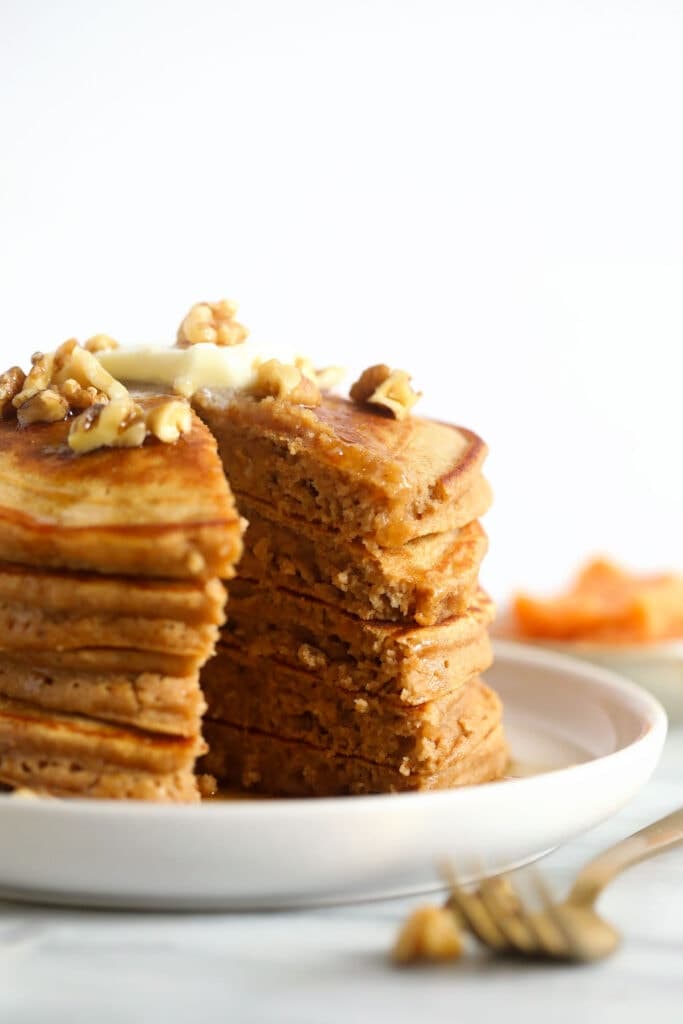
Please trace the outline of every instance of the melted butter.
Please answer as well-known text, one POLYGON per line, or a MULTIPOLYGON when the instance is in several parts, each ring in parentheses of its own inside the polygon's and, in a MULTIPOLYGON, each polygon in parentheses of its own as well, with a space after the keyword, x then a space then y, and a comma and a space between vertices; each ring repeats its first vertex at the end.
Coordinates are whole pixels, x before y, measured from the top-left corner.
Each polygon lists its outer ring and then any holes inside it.
POLYGON ((189 397, 202 387, 231 388, 237 390, 247 389, 255 382, 257 364, 274 357, 290 363, 293 357, 249 340, 238 345, 225 347, 207 343, 201 343, 184 348, 149 346, 108 350, 97 354, 102 366, 118 380, 136 384, 149 384, 170 388, 176 393, 189 397))

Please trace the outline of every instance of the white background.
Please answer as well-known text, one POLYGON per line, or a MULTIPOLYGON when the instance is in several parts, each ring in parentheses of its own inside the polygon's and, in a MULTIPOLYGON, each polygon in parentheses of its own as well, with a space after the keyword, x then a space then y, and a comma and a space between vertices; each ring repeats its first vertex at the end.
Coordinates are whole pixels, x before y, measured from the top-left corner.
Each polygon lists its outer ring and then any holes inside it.
POLYGON ((683 286, 683 4, 661 0, 556 3, 348 0, 344 2, 102 3, 0 1, 0 346, 3 365, 72 336, 105 331, 125 341, 169 340, 184 310, 197 298, 235 297, 253 334, 356 369, 380 359, 412 371, 425 396, 420 409, 476 428, 491 445, 489 471, 498 499, 487 521, 493 544, 484 578, 498 598, 516 586, 558 585, 589 552, 605 551, 635 567, 683 567, 682 399, 683 286))

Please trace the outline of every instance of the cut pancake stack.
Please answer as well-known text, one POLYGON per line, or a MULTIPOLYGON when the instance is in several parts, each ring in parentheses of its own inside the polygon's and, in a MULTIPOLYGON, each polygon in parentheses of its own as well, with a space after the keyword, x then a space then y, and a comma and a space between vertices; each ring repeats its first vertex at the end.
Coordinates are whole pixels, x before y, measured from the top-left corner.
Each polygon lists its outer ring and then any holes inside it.
POLYGON ((195 396, 195 407, 213 432, 241 512, 249 522, 238 578, 231 584, 230 619, 222 630, 216 657, 202 671, 202 686, 208 705, 204 732, 210 748, 204 763, 222 782, 272 794, 323 795, 437 788, 498 778, 507 760, 499 701, 479 677, 492 661, 488 632, 493 606, 477 583, 487 539, 477 519, 489 506, 490 490, 480 471, 487 449, 468 431, 411 416, 397 421, 338 397, 326 396, 317 408, 207 389, 195 396))
POLYGON ((224 615, 225 589, 218 577, 229 578, 241 551, 241 525, 210 433, 195 416, 190 432, 171 445, 148 439, 141 448, 104 448, 79 458, 65 445, 69 422, 37 423, 23 430, 14 421, 0 421, 0 783, 63 795, 171 800, 199 799, 194 760, 205 750, 200 730, 204 701, 199 685, 199 670, 212 653, 224 615))

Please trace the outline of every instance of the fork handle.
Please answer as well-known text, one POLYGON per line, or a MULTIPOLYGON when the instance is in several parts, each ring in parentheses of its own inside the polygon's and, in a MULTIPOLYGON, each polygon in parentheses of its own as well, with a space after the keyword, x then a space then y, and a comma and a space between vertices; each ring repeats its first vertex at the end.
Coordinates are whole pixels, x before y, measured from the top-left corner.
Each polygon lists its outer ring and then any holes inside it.
POLYGON ((568 897, 570 903, 581 906, 592 906, 605 886, 623 870, 655 855, 665 849, 683 843, 683 807, 619 842, 593 859, 581 870, 568 897))

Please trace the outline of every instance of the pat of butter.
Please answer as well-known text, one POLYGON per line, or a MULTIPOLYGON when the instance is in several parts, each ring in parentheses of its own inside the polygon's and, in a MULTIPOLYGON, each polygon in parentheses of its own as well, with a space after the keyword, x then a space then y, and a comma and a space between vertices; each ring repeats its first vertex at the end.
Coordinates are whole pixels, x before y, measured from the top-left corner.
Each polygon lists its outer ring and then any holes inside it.
POLYGON ((184 348, 165 348, 153 346, 107 350, 96 354, 102 365, 116 379, 125 382, 168 386, 176 393, 189 397, 202 387, 225 387, 239 390, 248 388, 255 382, 257 364, 272 358, 283 358, 282 352, 268 351, 248 340, 238 345, 225 347, 207 343, 200 343, 184 348))

